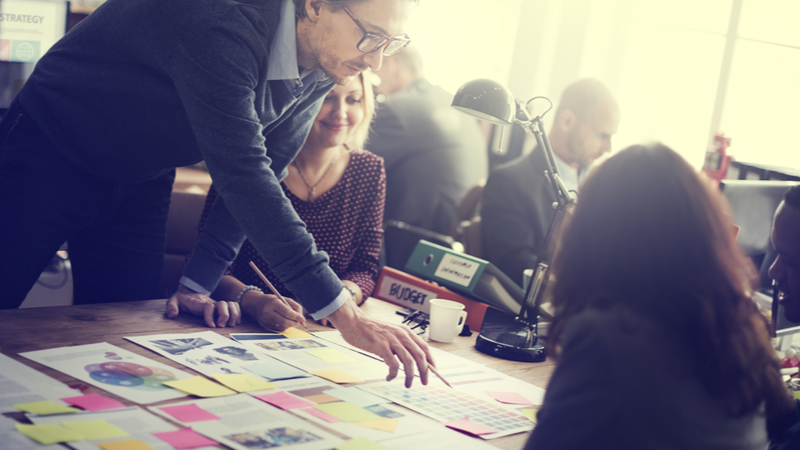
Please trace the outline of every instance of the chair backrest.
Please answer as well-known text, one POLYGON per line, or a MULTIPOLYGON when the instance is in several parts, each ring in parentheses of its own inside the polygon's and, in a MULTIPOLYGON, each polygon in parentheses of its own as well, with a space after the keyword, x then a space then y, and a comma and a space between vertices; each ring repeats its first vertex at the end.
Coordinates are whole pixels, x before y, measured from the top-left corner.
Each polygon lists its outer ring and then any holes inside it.
POLYGON ((739 227, 737 241, 745 253, 750 256, 760 273, 762 288, 772 285, 766 273, 775 256, 770 238, 773 216, 785 193, 790 188, 799 183, 794 181, 722 180, 720 184, 720 188, 730 204, 734 224, 739 227))
POLYGON ((467 191, 459 202, 457 210, 457 221, 451 226, 450 234, 456 241, 464 243, 465 248, 467 253, 477 257, 478 255, 471 252, 468 248, 467 239, 468 241, 467 232, 476 217, 479 222, 480 204, 482 195, 482 191, 486 183, 486 179, 480 180, 467 191))
POLYGON ((384 265, 403 271, 407 262, 418 242, 423 239, 438 245, 449 248, 459 250, 460 245, 450 236, 445 235, 419 227, 411 225, 401 221, 393 220, 387 220, 384 224, 383 249, 383 257, 384 265))
POLYGON ((186 256, 193 248, 198 236, 197 226, 205 204, 206 194, 174 190, 172 194, 167 227, 166 249, 163 268, 158 290, 160 295, 168 295, 179 276, 186 256))

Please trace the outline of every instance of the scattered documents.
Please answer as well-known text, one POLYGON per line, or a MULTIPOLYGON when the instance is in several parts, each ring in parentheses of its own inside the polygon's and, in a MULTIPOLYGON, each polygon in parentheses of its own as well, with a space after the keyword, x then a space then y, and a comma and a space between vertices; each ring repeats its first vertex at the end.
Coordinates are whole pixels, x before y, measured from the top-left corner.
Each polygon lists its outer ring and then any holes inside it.
POLYGON ((201 376, 196 376, 191 378, 180 380, 165 382, 164 384, 187 394, 194 395, 200 397, 215 397, 231 395, 235 394, 236 392, 221 385, 213 382, 201 376))
POLYGON ((240 393, 265 390, 276 389, 277 386, 259 377, 249 374, 216 374, 211 377, 226 386, 240 393))

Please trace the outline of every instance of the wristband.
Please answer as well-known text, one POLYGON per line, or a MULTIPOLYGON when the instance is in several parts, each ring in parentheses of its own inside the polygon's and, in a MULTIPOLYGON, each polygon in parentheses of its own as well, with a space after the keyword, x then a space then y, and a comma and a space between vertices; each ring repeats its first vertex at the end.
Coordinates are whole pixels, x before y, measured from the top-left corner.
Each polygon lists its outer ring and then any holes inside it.
POLYGON ((241 300, 243 296, 247 291, 252 290, 258 291, 259 293, 263 293, 263 292, 259 287, 252 285, 245 285, 239 292, 236 298, 236 303, 241 304, 241 300))
POLYGON ((346 285, 344 285, 345 289, 350 292, 351 296, 351 298, 355 301, 357 301, 357 296, 355 290, 346 285))

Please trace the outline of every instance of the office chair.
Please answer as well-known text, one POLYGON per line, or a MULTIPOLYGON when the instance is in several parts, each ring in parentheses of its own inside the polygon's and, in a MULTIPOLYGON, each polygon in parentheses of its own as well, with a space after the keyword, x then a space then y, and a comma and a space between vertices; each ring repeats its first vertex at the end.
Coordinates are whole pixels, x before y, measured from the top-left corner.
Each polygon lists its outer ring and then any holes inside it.
POLYGON ((770 289, 771 281, 767 273, 769 267, 777 256, 770 240, 771 229, 774 214, 785 193, 789 188, 799 183, 794 181, 722 180, 719 185, 731 208, 733 223, 739 227, 737 241, 742 249, 752 260, 759 272, 760 284, 761 289, 770 289))

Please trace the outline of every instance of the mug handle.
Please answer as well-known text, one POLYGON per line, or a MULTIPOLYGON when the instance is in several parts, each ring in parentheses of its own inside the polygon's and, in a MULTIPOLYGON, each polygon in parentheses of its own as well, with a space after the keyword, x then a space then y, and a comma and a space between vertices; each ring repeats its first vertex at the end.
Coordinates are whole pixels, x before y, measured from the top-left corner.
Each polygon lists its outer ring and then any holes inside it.
POLYGON ((463 327, 465 323, 467 315, 466 311, 462 310, 460 313, 459 317, 459 321, 457 323, 455 327, 456 333, 456 335, 459 335, 463 329, 463 327))

